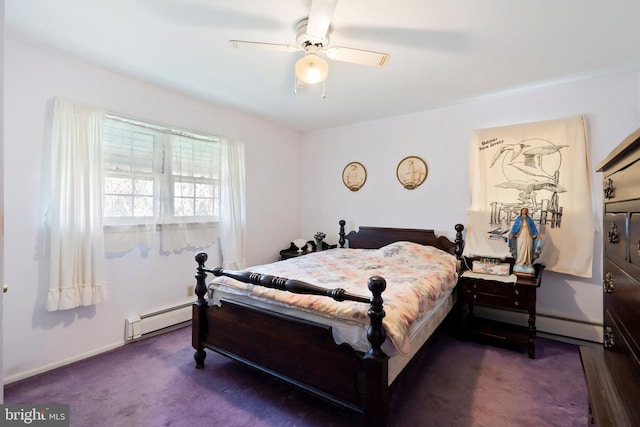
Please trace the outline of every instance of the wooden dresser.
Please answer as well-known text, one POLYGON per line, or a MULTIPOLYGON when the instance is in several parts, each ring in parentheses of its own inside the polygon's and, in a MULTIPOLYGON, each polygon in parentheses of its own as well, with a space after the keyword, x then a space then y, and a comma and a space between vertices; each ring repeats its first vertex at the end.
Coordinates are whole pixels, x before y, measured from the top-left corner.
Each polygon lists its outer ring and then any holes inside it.
POLYGON ((640 426, 640 128, 613 150, 609 156, 598 165, 597 172, 603 172, 604 202, 603 241, 603 345, 595 347, 581 347, 581 356, 590 397, 590 420, 592 424, 603 426, 640 426))

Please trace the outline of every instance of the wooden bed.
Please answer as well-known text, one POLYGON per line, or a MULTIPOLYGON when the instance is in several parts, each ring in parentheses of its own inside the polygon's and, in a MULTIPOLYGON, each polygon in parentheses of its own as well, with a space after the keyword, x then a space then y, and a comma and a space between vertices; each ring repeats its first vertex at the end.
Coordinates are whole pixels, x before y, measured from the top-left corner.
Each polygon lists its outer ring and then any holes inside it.
MULTIPOLYGON (((203 252, 196 254, 197 268, 195 292, 198 300, 193 304, 192 343, 197 368, 203 368, 206 356, 205 349, 209 349, 260 370, 331 402, 361 412, 365 426, 383 426, 387 424, 389 397, 389 357, 380 349, 386 337, 382 322, 385 315, 382 295, 386 285, 385 279, 378 276, 370 277, 367 284, 372 296, 355 295, 338 288, 329 290, 296 280, 245 271, 232 271, 204 266, 208 256, 203 252), (208 299, 207 273, 234 278, 243 282, 298 293, 324 296, 340 301, 355 301, 370 304, 367 314, 370 320, 366 335, 371 347, 365 352, 357 351, 347 344, 336 345, 330 326, 265 309, 245 302, 225 299, 220 305, 209 305, 208 299)), ((342 249, 348 239, 350 248, 376 249, 395 242, 407 241, 438 248, 461 257, 463 247, 462 232, 464 228, 460 223, 455 226, 456 234, 454 243, 444 236, 436 236, 433 230, 371 227, 360 227, 358 232, 345 233, 345 221, 340 220, 339 244, 342 249)))

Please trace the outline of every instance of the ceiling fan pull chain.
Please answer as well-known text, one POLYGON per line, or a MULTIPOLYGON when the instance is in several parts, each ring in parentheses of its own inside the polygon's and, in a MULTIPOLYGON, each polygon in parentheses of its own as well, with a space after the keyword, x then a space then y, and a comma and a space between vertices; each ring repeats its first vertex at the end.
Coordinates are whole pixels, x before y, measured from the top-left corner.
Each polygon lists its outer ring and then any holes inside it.
POLYGON ((325 84, 326 80, 323 80, 322 83, 322 94, 321 98, 324 99, 326 98, 325 88, 325 84))

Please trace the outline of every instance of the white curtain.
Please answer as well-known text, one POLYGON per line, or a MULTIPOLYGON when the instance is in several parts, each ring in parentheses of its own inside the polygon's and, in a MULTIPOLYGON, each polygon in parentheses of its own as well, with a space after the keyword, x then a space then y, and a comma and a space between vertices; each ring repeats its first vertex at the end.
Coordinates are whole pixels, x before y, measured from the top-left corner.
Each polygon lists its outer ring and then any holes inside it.
POLYGON ((220 194, 220 243, 223 267, 236 270, 246 267, 245 254, 245 177, 244 144, 238 141, 228 141, 223 139, 221 143, 220 194))
POLYGON ((50 283, 46 306, 49 311, 63 310, 95 304, 105 300, 106 294, 102 213, 102 139, 104 112, 77 102, 57 97, 54 101, 52 132, 51 164, 50 249, 50 283))

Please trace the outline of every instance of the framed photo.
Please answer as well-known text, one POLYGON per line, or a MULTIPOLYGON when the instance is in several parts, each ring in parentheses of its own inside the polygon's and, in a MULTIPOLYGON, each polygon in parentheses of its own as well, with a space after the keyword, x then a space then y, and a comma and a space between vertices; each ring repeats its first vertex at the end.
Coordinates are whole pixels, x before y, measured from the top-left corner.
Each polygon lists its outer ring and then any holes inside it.
POLYGON ((411 190, 416 188, 424 182, 428 174, 428 169, 426 163, 420 157, 414 156, 409 156, 400 161, 397 167, 397 177, 400 183, 407 189, 411 190))
POLYGON ((353 191, 357 191, 365 184, 367 176, 366 170, 362 164, 358 162, 352 162, 347 164, 343 170, 342 175, 342 179, 344 184, 349 190, 353 191))

